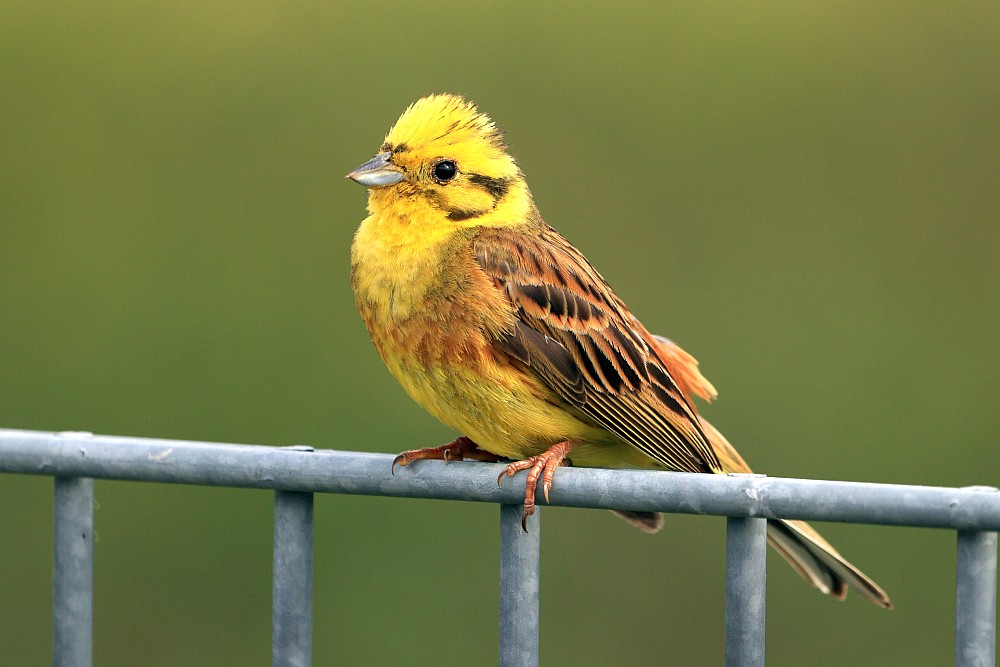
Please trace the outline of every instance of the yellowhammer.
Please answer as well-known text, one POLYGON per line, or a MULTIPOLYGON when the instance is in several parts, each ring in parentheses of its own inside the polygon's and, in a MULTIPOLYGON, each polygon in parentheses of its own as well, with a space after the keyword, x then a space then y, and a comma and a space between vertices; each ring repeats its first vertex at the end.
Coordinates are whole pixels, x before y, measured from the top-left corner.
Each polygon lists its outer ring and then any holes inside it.
MULTIPOLYGON (((493 122, 460 96, 445 94, 426 97, 412 104, 392 127, 375 157, 347 175, 368 189, 368 217, 360 224, 352 248, 352 284, 360 312, 382 359, 410 396, 437 418, 465 435, 446 446, 404 452, 393 462, 402 465, 424 458, 513 459, 500 478, 528 469, 524 517, 532 514, 539 477, 547 497, 556 468, 570 456, 576 466, 656 468, 701 473, 751 472, 749 467, 726 439, 694 410, 693 395, 711 401, 716 389, 701 375, 696 360, 671 341, 649 333, 584 256, 541 218, 522 174, 493 122)), ((802 521, 782 520, 768 522, 768 540, 809 583, 841 600, 852 587, 881 607, 893 606, 881 588, 846 560, 814 530, 802 521)), ((653 512, 618 512, 631 523, 652 533, 662 526, 662 517, 653 512)))

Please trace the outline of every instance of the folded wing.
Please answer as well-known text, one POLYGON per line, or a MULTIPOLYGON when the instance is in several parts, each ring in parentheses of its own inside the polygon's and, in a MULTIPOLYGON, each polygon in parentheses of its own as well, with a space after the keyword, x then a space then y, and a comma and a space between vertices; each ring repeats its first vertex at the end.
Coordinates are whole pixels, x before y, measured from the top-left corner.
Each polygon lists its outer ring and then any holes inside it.
MULTIPOLYGON (((530 232, 508 229, 482 229, 472 245, 477 263, 510 302, 516 313, 515 327, 498 341, 501 350, 531 370, 566 403, 668 469, 692 472, 721 472, 723 467, 704 434, 696 413, 660 353, 660 345, 631 314, 600 275, 574 247, 544 223, 530 232)), ((690 385, 701 392, 708 388, 707 381, 690 385)))

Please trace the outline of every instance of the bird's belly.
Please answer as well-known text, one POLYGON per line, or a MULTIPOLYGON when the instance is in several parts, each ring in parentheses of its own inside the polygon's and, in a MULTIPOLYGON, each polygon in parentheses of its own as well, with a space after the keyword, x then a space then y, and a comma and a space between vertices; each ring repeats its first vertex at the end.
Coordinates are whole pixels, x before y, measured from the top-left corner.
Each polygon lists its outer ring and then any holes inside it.
POLYGON ((409 365, 386 362, 390 369, 413 399, 435 417, 473 440, 480 448, 506 458, 523 459, 540 453, 552 445, 567 440, 573 440, 578 444, 569 456, 574 465, 590 467, 659 467, 652 460, 608 431, 580 420, 533 378, 516 369, 498 364, 481 364, 478 369, 472 366, 452 367, 409 365))
POLYGON ((387 361, 387 365, 413 399, 436 418, 467 436, 483 449, 503 457, 519 459, 538 454, 553 444, 571 438, 594 437, 598 432, 562 408, 543 398, 546 390, 510 366, 481 359, 476 362, 455 366, 426 365, 387 361))

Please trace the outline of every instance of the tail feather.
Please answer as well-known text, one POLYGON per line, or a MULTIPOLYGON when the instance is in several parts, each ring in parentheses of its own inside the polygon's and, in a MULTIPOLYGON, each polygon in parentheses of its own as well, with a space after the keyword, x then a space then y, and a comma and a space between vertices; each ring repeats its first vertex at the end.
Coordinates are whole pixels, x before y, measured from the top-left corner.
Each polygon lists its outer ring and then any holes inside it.
POLYGON ((768 541, 792 566, 805 579, 821 591, 841 600, 846 597, 848 588, 855 590, 875 604, 886 609, 893 609, 893 604, 885 591, 866 575, 840 555, 821 535, 805 522, 794 520, 768 521, 768 541))
MULTIPOLYGON (((846 598, 848 588, 854 589, 877 605, 889 609, 893 608, 892 602, 887 595, 877 584, 844 558, 814 529, 804 521, 792 520, 768 521, 768 541, 806 581, 821 591, 839 600, 846 598)), ((750 468, 724 436, 702 417, 699 417, 705 432, 717 452, 727 472, 750 473, 750 468)))
POLYGON ((781 555, 802 578, 825 594, 831 595, 841 601, 846 595, 846 586, 840 581, 831 575, 829 571, 818 565, 815 558, 803 545, 787 532, 779 522, 768 522, 767 533, 768 543, 781 555))
MULTIPOLYGON (((797 520, 768 520, 767 541, 807 582, 824 593, 842 601, 846 597, 848 589, 853 589, 877 605, 890 610, 894 607, 886 593, 872 580, 845 559, 815 530, 805 522, 797 520)), ((657 351, 688 400, 695 395, 710 401, 716 397, 715 387, 701 374, 696 360, 670 340, 659 336, 653 336, 657 351)), ((752 473, 750 467, 725 437, 706 420, 699 416, 703 430, 718 458, 725 473, 752 473)), ((649 532, 656 532, 663 524, 662 517, 655 522, 646 515, 655 513, 615 512, 631 524, 649 532)))
POLYGON ((627 511, 621 510, 611 510, 611 512, 629 524, 647 533, 652 534, 659 532, 664 527, 664 518, 660 512, 627 511))

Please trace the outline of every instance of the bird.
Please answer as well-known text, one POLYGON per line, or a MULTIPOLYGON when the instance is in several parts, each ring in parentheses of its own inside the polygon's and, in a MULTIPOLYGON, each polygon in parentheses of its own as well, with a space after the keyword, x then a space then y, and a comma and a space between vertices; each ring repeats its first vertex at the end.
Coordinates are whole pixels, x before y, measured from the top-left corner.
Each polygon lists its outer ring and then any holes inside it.
MULTIPOLYGON (((540 480, 546 501, 559 466, 661 469, 697 473, 751 473, 751 469, 727 439, 695 410, 694 397, 712 401, 718 394, 699 369, 698 361, 670 339, 649 333, 582 253, 543 220, 521 171, 496 124, 472 102, 454 93, 424 96, 403 111, 372 158, 345 176, 368 189, 367 214, 357 229, 351 248, 351 283, 358 309, 381 359, 411 397, 429 413, 462 435, 446 445, 405 451, 394 459, 391 470, 423 459, 508 461, 497 482, 527 469, 522 525, 534 511, 537 486, 540 480)), ((768 520, 768 541, 810 585, 842 601, 850 588, 882 608, 894 606, 882 588, 843 557, 814 528, 799 520, 768 520)), ((646 532, 656 532, 664 525, 660 513, 619 511, 617 515, 646 532)))

